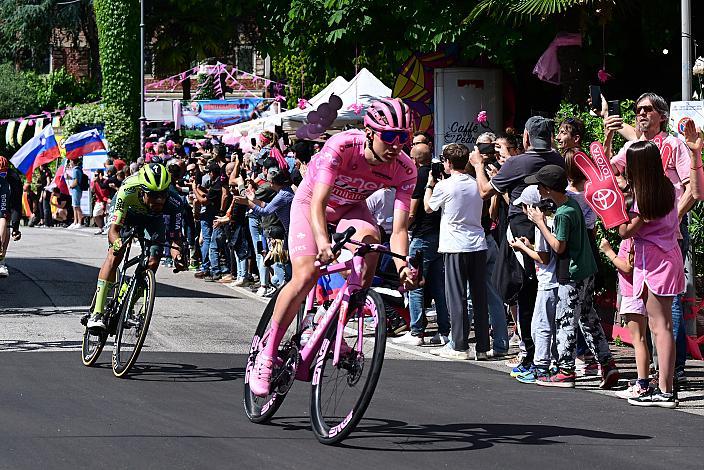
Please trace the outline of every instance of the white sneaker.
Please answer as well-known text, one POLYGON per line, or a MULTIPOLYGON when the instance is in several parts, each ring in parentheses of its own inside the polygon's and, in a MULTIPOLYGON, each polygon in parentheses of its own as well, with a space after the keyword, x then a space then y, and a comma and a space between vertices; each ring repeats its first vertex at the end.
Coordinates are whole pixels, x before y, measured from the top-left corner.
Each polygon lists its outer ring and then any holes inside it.
POLYGON ((432 353, 447 359, 458 360, 470 360, 470 353, 469 349, 462 351, 455 351, 449 342, 443 347, 432 353))
POLYGON ((245 287, 245 286, 249 285, 249 283, 246 278, 239 278, 234 281, 233 281, 231 285, 239 287, 245 287))
POLYGON ((429 344, 434 345, 445 345, 449 343, 449 337, 446 335, 442 335, 438 332, 429 340, 429 344))
POLYGON ((415 346, 420 346, 424 344, 424 338, 421 336, 413 335, 411 331, 407 331, 405 334, 397 338, 392 339, 392 343, 397 344, 415 346))
POLYGON ((104 315, 93 314, 87 323, 87 328, 90 329, 94 328, 105 329, 107 328, 105 323, 104 320, 104 315))
POLYGON ((520 344, 521 340, 519 336, 515 333, 514 333, 510 339, 509 342, 509 347, 513 346, 517 346, 520 344))
POLYGON ((627 388, 628 389, 615 392, 615 394, 618 398, 627 399, 637 398, 638 397, 648 391, 646 390, 648 389, 642 390, 638 384, 639 383, 635 383, 631 385, 627 388))
POLYGON ((0 263, 0 278, 7 278, 9 275, 9 271, 7 267, 4 263, 4 261, 0 263))
POLYGON ((254 293, 258 296, 260 296, 262 297, 267 293, 268 289, 268 288, 264 286, 260 286, 258 290, 254 293))

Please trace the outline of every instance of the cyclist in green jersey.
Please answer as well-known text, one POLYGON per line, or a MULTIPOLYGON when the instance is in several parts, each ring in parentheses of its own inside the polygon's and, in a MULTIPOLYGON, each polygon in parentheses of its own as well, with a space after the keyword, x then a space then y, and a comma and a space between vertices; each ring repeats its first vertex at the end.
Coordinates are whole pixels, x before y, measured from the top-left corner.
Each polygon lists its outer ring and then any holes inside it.
POLYGON ((107 256, 99 272, 94 305, 87 328, 106 328, 103 312, 107 295, 114 284, 117 270, 124 256, 121 234, 123 228, 133 227, 144 230, 146 239, 156 243, 150 247, 149 268, 156 273, 166 239, 167 227, 171 238, 176 247, 172 245, 171 252, 176 270, 185 270, 186 266, 180 253, 181 241, 182 214, 184 210, 184 203, 176 192, 170 188, 171 176, 163 164, 151 163, 143 167, 138 173, 126 179, 114 199, 108 235, 109 248, 107 256))

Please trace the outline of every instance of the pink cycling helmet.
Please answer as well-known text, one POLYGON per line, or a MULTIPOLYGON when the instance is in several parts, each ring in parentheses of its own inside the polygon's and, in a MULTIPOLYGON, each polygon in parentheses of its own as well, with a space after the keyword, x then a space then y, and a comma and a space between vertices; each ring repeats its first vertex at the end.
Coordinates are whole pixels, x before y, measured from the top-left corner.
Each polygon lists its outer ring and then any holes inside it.
POLYGON ((399 130, 411 131, 412 121, 410 108, 399 98, 383 98, 373 102, 369 107, 364 118, 364 125, 376 131, 399 130))

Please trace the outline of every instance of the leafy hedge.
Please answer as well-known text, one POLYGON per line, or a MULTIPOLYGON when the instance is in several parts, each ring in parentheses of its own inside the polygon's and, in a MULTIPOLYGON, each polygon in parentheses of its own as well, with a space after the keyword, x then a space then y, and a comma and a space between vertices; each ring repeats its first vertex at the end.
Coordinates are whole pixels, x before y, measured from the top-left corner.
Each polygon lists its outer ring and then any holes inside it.
POLYGON ((139 143, 140 85, 139 21, 140 13, 138 0, 94 0, 93 4, 98 28, 100 60, 103 80, 102 94, 106 109, 112 110, 115 114, 105 121, 106 136, 112 136, 111 145, 125 157, 130 158, 137 155, 139 143), (112 125, 118 125, 113 130, 112 125))

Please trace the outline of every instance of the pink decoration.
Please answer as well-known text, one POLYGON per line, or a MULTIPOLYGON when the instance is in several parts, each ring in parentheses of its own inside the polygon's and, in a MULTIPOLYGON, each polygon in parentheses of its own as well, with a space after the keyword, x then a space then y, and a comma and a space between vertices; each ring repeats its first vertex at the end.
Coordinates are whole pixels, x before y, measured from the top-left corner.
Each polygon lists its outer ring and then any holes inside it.
POLYGON ((309 104, 308 100, 307 100, 303 98, 299 98, 298 101, 298 108, 302 110, 304 110, 309 104))
POLYGON ((582 46, 582 40, 581 35, 577 33, 558 33, 555 38, 551 43, 535 65, 533 72, 540 80, 557 85, 561 84, 561 71, 557 51, 559 47, 574 46, 582 46))
POLYGON ((488 119, 486 111, 483 110, 479 112, 476 118, 476 121, 479 123, 484 123, 488 122, 488 119))
POLYGON ((350 104, 347 108, 348 110, 352 110, 356 115, 359 115, 363 109, 363 105, 359 103, 352 103, 354 104, 350 104))
POLYGON ((28 122, 29 127, 30 126, 34 126, 35 122, 34 119, 30 119, 28 122))
POLYGON ((605 69, 600 69, 597 74, 599 81, 603 84, 607 82, 608 80, 612 78, 611 74, 607 73, 605 69))
POLYGON ((279 102, 284 102, 285 100, 285 96, 279 94, 274 97, 274 101, 279 102))

